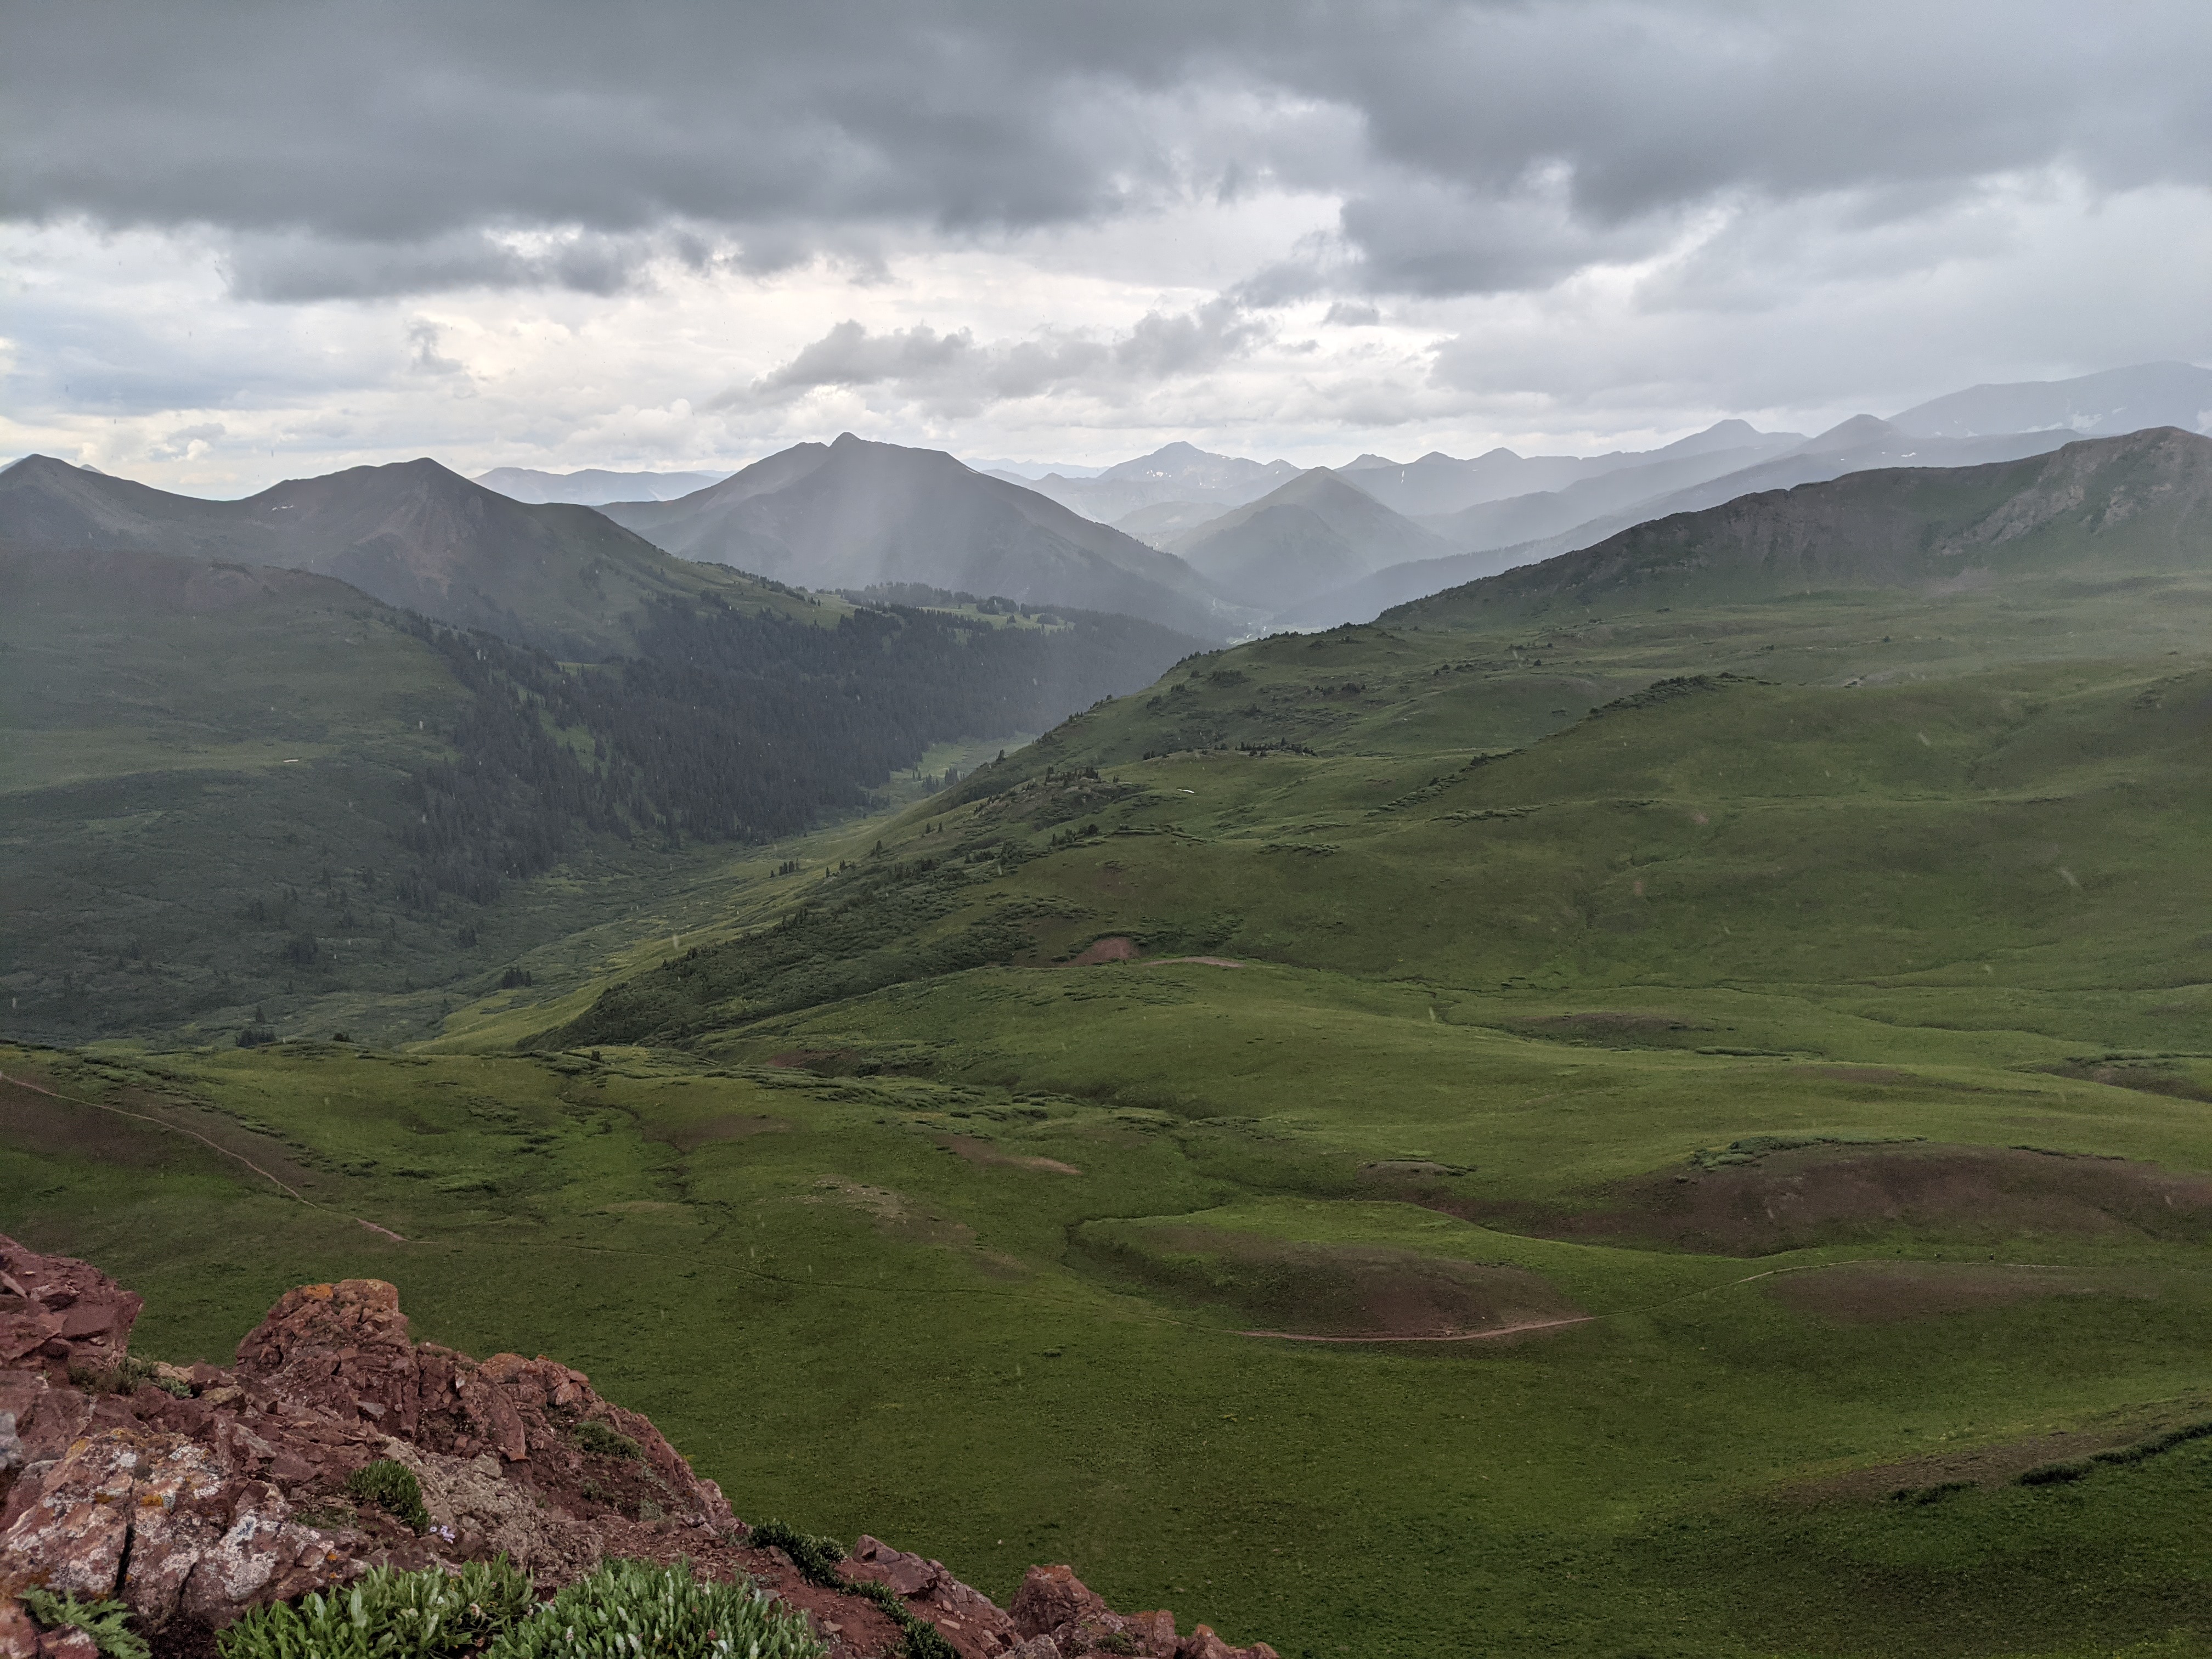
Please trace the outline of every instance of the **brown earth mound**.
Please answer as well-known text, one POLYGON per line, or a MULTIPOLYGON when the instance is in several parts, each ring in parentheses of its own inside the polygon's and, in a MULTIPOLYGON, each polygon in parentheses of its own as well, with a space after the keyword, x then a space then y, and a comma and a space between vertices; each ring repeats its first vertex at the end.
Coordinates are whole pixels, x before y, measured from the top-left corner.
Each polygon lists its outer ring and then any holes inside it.
POLYGON ((982 1167, 1008 1167, 1079 1176, 1085 1172, 1079 1167, 1048 1157, 1006 1153, 988 1141, 972 1136, 953 1135, 939 1143, 969 1164, 982 1167))
POLYGON ((1449 1339, 1577 1322, 1582 1312, 1539 1275, 1517 1267, 1466 1262, 1379 1245, 1310 1243, 1199 1226, 1115 1227, 1094 1225, 1080 1230, 1079 1242, 1120 1268, 1181 1297, 1231 1308, 1269 1334, 1375 1340, 1449 1339))
POLYGON ((884 1609, 844 1588, 864 1579, 882 1581, 962 1659, 1060 1659, 1099 1651, 1172 1659, 1277 1659, 1267 1644, 1232 1650, 1204 1626, 1180 1638, 1170 1613, 1115 1614, 1064 1566, 1033 1568, 1009 1613, 930 1560, 865 1538, 836 1583, 810 1581, 779 1548, 757 1547, 714 1481, 700 1479, 645 1418, 599 1397, 584 1375, 550 1359, 505 1354, 483 1361, 410 1338, 392 1285, 372 1279, 304 1286, 287 1293, 240 1345, 234 1369, 137 1363, 126 1348, 141 1300, 83 1262, 40 1255, 0 1236, 0 1651, 9 1659, 95 1659, 89 1639, 64 1629, 40 1631, 18 1595, 34 1585, 90 1599, 119 1596, 158 1659, 206 1659, 214 1633, 252 1605, 347 1582, 372 1565, 448 1566, 504 1553, 550 1590, 611 1555, 690 1564, 710 1577, 748 1576, 805 1615, 834 1659, 883 1659, 913 1650, 884 1609), (385 1459, 405 1465, 419 1483, 428 1529, 347 1493, 347 1476, 385 1459))
POLYGON ((1065 965, 1077 967, 1133 960, 1139 953, 1134 940, 1123 937, 1111 937, 1097 940, 1071 958, 1065 965))
POLYGON ((1614 1183, 1590 1209, 1575 1212, 1498 1205, 1430 1189, 1407 1189, 1402 1197, 1447 1212, 1549 1237, 1638 1241, 1681 1249, 1744 1256, 1874 1238, 1899 1230, 1962 1242, 2042 1236, 2138 1237, 2185 1241, 2212 1240, 2212 1176, 2175 1173, 2146 1163, 2011 1148, 1913 1143, 1807 1146, 1707 1165, 1691 1164, 1614 1183))
POLYGON ((654 1136, 686 1155, 708 1144, 745 1139, 757 1134, 793 1131, 795 1126, 788 1121, 766 1115, 727 1114, 700 1122, 663 1130, 654 1136))
POLYGON ((1892 1263, 1845 1263, 1776 1275, 1764 1284, 1768 1295, 1796 1310, 1838 1324, 1884 1324, 1935 1316, 1975 1311, 2049 1297, 2095 1295, 2115 1288, 2091 1273, 2075 1270, 2003 1264, 1901 1261, 1892 1263))

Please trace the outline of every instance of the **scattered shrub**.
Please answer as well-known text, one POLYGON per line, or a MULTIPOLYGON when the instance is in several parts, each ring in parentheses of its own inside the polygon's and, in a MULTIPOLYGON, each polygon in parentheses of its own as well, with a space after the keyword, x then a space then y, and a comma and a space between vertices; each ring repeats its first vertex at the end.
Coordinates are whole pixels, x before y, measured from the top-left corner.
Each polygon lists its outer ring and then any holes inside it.
POLYGON ((105 1659, 150 1659, 150 1649, 143 1638, 126 1627, 131 1609, 120 1600, 80 1601, 74 1594, 58 1595, 42 1587, 32 1586, 20 1591, 20 1598, 36 1622, 47 1630, 74 1626, 88 1636, 105 1659))
POLYGON ((2060 1484, 2081 1480, 2091 1472, 2091 1465, 2086 1459, 2044 1464, 2029 1469, 2016 1477, 2016 1484, 2026 1486, 2060 1484))
POLYGON ((875 1604, 900 1626, 903 1634, 900 1651, 905 1659, 958 1659, 957 1650, 933 1626, 912 1614, 903 1597, 881 1581, 864 1580, 848 1586, 852 1594, 875 1604))
POLYGON ((828 1651, 809 1632, 804 1620, 749 1586, 699 1581, 686 1563, 667 1567, 635 1560, 614 1560, 562 1590, 532 1617, 511 1627, 492 1642, 485 1659, 635 1659, 640 1655, 681 1656, 684 1659, 820 1659, 828 1651))
POLYGON ((417 1478, 405 1465, 391 1459, 374 1461, 353 1472, 347 1479, 344 1491, 356 1499, 376 1504, 404 1522, 418 1534, 428 1531, 431 1521, 423 1505, 417 1478))
POLYGON ((601 1421, 587 1419, 579 1422, 570 1430, 571 1436, 584 1451, 605 1456, 632 1461, 644 1461, 644 1453, 638 1443, 601 1421))
POLYGON ((351 1584, 304 1596, 295 1604, 272 1604, 253 1608, 218 1635, 221 1659, 438 1659, 477 1652, 530 1610, 533 1601, 532 1581, 501 1556, 489 1563, 470 1563, 455 1576, 434 1568, 410 1572, 375 1567, 351 1584))
POLYGON ((840 1589, 847 1587, 836 1567, 847 1556, 842 1546, 832 1538, 803 1534, 776 1519, 752 1524, 749 1540, 755 1547, 781 1547, 804 1576, 818 1584, 840 1589))

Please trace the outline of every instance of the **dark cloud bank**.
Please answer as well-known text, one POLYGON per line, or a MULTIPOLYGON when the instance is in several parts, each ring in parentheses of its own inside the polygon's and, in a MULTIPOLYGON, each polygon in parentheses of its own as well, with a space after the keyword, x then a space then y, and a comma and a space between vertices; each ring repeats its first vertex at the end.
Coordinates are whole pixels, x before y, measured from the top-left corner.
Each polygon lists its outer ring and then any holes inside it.
MULTIPOLYGON (((1857 3, 1237 4, 844 3, 549 8, 537 3, 35 5, 9 5, 0 90, 9 217, 208 230, 223 240, 236 292, 273 301, 510 284, 617 291, 655 259, 764 270, 825 254, 865 265, 901 239, 986 237, 1283 186, 1341 196, 1340 234, 1249 283, 1251 303, 1318 292, 1451 295, 1543 286, 1592 260, 1634 255, 1712 204, 1843 197, 1867 223, 1929 213, 2008 174, 2063 167, 2094 191, 2212 177, 2212 107, 2201 82, 2212 53, 2212 10, 2197 4, 1857 3)), ((836 374, 897 374, 901 356, 963 350, 954 337, 891 343, 836 374)), ((1049 364, 979 363, 983 378, 1049 374, 1049 364)))

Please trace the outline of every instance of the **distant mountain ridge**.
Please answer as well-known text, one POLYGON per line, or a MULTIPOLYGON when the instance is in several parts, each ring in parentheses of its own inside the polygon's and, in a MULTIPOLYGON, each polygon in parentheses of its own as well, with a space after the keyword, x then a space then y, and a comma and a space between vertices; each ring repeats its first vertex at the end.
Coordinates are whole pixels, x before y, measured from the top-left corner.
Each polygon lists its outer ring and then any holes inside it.
POLYGON ((1799 592, 1989 582, 2021 574, 2138 573, 2212 567, 2212 440, 2170 427, 2109 438, 2076 441, 2044 455, 1962 468, 1886 468, 1741 497, 1713 507, 1638 524, 1594 545, 1434 594, 1384 613, 1391 622, 1470 623, 1580 605, 1748 602, 1799 592))
POLYGON ((1179 441, 1082 478, 1053 474, 1033 479, 997 475, 1045 495, 1072 510, 1101 522, 1117 524, 1141 510, 1170 503, 1209 503, 1229 508, 1255 500, 1298 475, 1301 469, 1286 461, 1259 462, 1208 452, 1179 441))
MULTIPOLYGON (((1337 592, 1316 596, 1273 618, 1278 626, 1310 629, 1369 617, 1428 594, 1598 543, 1632 526, 1674 514, 1702 511, 1741 496, 1883 468, 1965 466, 2047 453, 2068 442, 2071 434, 2060 430, 1957 440, 1913 438, 1872 416, 1853 416, 1792 449, 1672 490, 1661 490, 1583 520, 1579 512, 1617 489, 1634 497, 1638 479, 1663 474, 1664 466, 1626 469, 1556 491, 1484 505, 1448 520, 1426 521, 1443 533, 1476 544, 1468 552, 1382 569, 1337 592), (1580 519, 1570 528, 1517 541, 1485 544, 1490 536, 1553 522, 1561 516, 1580 519)), ((1726 461, 1730 452, 1711 458, 1726 461)))
POLYGON ((2112 435, 2155 426, 2172 426, 2200 433, 2212 428, 2212 370, 2179 362, 2160 362, 2052 381, 1980 385, 1923 403, 1891 417, 1890 425, 1913 436, 1968 437, 2058 428, 2081 436, 2112 435))
POLYGON ((1360 578, 1384 565, 1446 555, 1451 544, 1385 507, 1328 468, 1316 468, 1298 475, 1258 501, 1239 507, 1170 540, 1166 544, 1223 590, 1255 606, 1273 611, 1360 578))
POLYGON ((871 442, 846 433, 830 445, 803 444, 767 458, 716 485, 677 501, 610 504, 606 516, 684 558, 731 564, 786 582, 829 590, 905 583, 1133 616, 1204 638, 1225 640, 1257 618, 1224 597, 1183 561, 1081 515, 1032 489, 975 471, 945 453, 871 442))
POLYGON ((729 475, 723 472, 673 471, 621 471, 592 468, 564 473, 510 466, 496 468, 476 477, 474 482, 519 501, 534 504, 556 502, 596 507, 611 501, 645 499, 671 500, 707 487, 729 475))
POLYGON ((382 601, 455 625, 480 628, 569 657, 599 657, 629 651, 653 601, 715 592, 731 603, 784 606, 795 602, 752 580, 684 563, 589 508, 567 504, 523 504, 468 480, 428 459, 284 482, 241 501, 204 501, 82 470, 49 457, 30 456, 0 472, 0 550, 155 552, 303 570, 334 576, 382 601))

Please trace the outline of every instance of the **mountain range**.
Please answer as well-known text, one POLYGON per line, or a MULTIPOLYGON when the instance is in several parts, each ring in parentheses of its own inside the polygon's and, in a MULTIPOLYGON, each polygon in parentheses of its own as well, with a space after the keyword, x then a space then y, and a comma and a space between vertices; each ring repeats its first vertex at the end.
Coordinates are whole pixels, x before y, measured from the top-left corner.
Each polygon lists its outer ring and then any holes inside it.
POLYGON ((586 507, 517 502, 425 459, 281 483, 246 499, 222 502, 177 495, 33 455, 0 471, 0 551, 152 552, 303 570, 335 577, 381 601, 454 625, 482 629, 568 657, 598 658, 631 651, 655 601, 717 596, 728 605, 787 610, 801 602, 754 579, 678 560, 586 507))
POLYGON ((718 483, 726 473, 689 471, 618 471, 599 469, 586 469, 562 473, 507 465, 477 475, 475 482, 517 501, 530 503, 562 502, 592 507, 618 501, 673 499, 718 483))
POLYGON ((820 589, 853 589, 903 583, 1134 616, 1203 638, 1224 639, 1247 630, 1261 613, 1232 602, 1181 559, 1076 513, 1032 488, 974 471, 945 453, 872 442, 847 433, 830 445, 803 443, 767 458, 714 485, 674 501, 607 504, 605 516, 686 559, 731 565, 775 580, 820 589))

